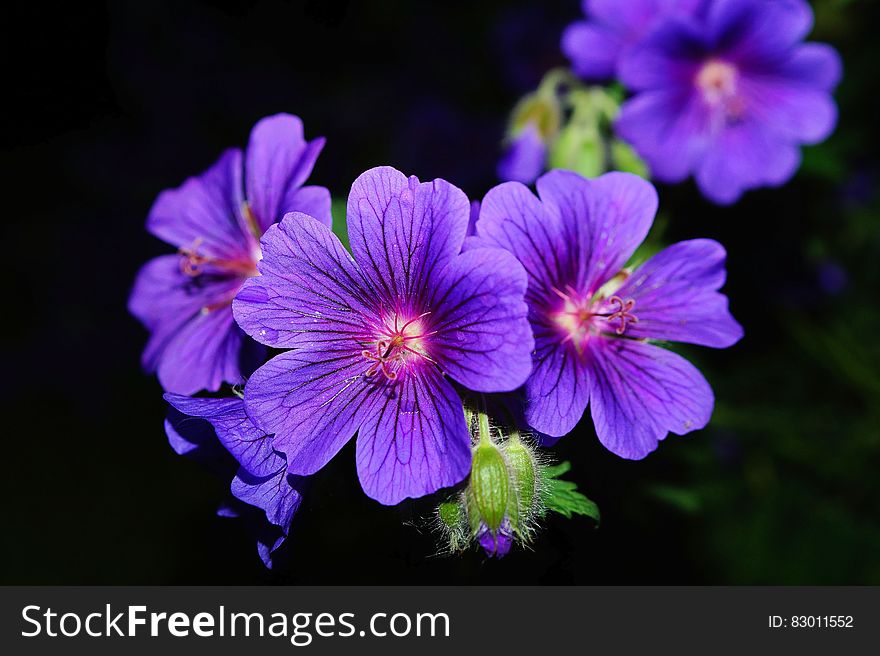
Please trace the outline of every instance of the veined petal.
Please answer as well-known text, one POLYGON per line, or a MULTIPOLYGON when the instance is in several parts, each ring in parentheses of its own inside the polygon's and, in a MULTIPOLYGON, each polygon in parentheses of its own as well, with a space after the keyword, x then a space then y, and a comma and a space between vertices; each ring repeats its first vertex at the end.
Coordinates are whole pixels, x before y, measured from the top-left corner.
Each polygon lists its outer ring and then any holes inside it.
POLYGON ((258 265, 261 275, 248 280, 232 303, 236 320, 247 333, 261 343, 280 348, 301 347, 317 348, 340 343, 356 347, 358 338, 365 332, 364 317, 374 310, 375 302, 368 298, 369 287, 360 269, 335 235, 317 220, 300 213, 292 213, 285 216, 281 223, 271 227, 262 238, 261 244, 264 257, 258 265))
POLYGON ((528 284, 525 270, 512 254, 499 248, 478 248, 457 256, 436 276, 432 285, 428 305, 432 311, 428 322, 435 335, 430 338, 431 352, 443 371, 469 389, 481 392, 512 391, 524 383, 531 370, 531 353, 534 343, 527 317, 528 307, 523 299, 528 284))
POLYGON ((637 176, 626 173, 609 173, 593 180, 587 180, 570 171, 552 171, 538 179, 537 189, 543 203, 557 211, 567 232, 577 236, 579 270, 577 284, 578 289, 594 291, 619 271, 645 237, 653 222, 658 206, 657 194, 652 184, 637 176))
POLYGON ((724 349, 740 340, 743 334, 742 328, 729 313, 727 297, 716 290, 724 285, 726 252, 720 244, 712 240, 698 239, 674 244, 655 255, 637 269, 615 293, 622 298, 635 300, 633 311, 639 321, 627 325, 626 337, 685 342, 724 349))
POLYGON ((301 187, 311 172, 324 144, 324 138, 319 138, 309 142, 304 139, 302 122, 299 117, 287 114, 279 114, 261 119, 251 131, 246 156, 246 184, 247 198, 261 231, 265 232, 269 226, 281 219, 289 211, 305 211, 301 207, 286 206, 286 201, 294 199, 296 190, 301 187))
POLYGON ((561 343, 557 331, 536 326, 536 347, 533 363, 533 371, 525 386, 526 403, 525 418, 531 428, 552 437, 563 437, 574 428, 585 412, 590 396, 590 373, 582 358, 571 345, 561 343))
POLYGON ((247 412, 257 426, 275 436, 273 447, 286 455, 289 472, 302 475, 313 474, 324 466, 353 435, 363 422, 372 407, 383 398, 385 382, 378 377, 370 378, 364 375, 369 365, 359 351, 297 349, 278 355, 256 371, 250 378, 245 389, 245 401, 247 412))
MULTIPOLYGON (((243 468, 238 471, 230 486, 233 496, 245 503, 263 510, 268 521, 272 524, 279 527, 284 537, 288 534, 291 522, 302 501, 302 495, 295 485, 290 484, 298 481, 297 477, 289 476, 284 468, 266 476, 255 476, 243 468)), ((280 546, 280 542, 272 545, 272 551, 280 546)))
POLYGON ((468 200, 462 191, 442 179, 420 184, 416 177, 408 178, 392 167, 378 167, 365 172, 354 181, 348 200, 347 217, 351 247, 355 259, 387 301, 394 305, 423 293, 429 277, 460 252, 466 235, 470 209, 468 200))
MULTIPOLYGON (((158 381, 166 391, 190 395, 202 390, 217 391, 222 383, 239 384, 243 382, 239 359, 244 335, 234 323, 231 309, 228 305, 217 309, 198 313, 173 334, 162 351, 157 368, 158 381)), ((153 336, 150 343, 161 333, 157 332, 153 336)))
POLYGON ((529 278, 527 297, 530 303, 539 304, 553 293, 553 288, 572 275, 573 270, 568 257, 568 245, 559 214, 547 211, 537 197, 525 186, 514 181, 496 186, 488 192, 482 203, 476 232, 481 245, 497 246, 513 253, 526 270, 529 278))
POLYGON ((409 497, 417 498, 458 483, 468 474, 471 462, 470 439, 460 398, 454 389, 433 366, 412 367, 378 400, 374 410, 361 427, 357 441, 357 468, 362 487, 369 496, 386 505, 394 505, 409 497))
POLYGON ((214 427, 217 437, 223 445, 250 475, 257 477, 273 476, 280 469, 286 469, 284 458, 273 450, 270 437, 262 430, 255 426, 247 415, 243 400, 239 398, 197 398, 174 394, 165 394, 164 398, 175 408, 186 415, 205 419, 214 427))
POLYGON ((598 437, 604 446, 617 455, 629 459, 641 459, 656 448, 669 432, 681 435, 705 427, 711 416, 715 400, 712 391, 701 373, 685 359, 665 349, 649 344, 627 339, 600 339, 588 340, 591 374, 590 406, 598 437))
POLYGON ((244 231, 244 223, 240 213, 243 200, 242 181, 242 152, 236 148, 224 152, 217 162, 202 175, 188 179, 179 188, 163 191, 157 198, 147 218, 147 228, 152 234, 177 247, 186 248, 197 246, 200 253, 206 256, 229 260, 235 260, 250 257, 248 237, 244 231))

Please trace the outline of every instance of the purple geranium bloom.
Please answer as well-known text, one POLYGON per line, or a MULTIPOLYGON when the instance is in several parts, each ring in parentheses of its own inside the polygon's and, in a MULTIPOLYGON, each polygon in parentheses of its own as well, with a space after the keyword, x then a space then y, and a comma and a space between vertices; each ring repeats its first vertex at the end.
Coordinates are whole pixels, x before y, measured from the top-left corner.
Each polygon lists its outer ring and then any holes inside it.
POLYGON ((159 195, 150 212, 146 227, 152 234, 179 248, 178 254, 161 256, 147 263, 138 274, 129 302, 129 309, 152 333, 141 360, 146 370, 158 372, 159 381, 167 391, 190 395, 204 389, 216 391, 223 382, 243 383, 240 360, 244 336, 233 321, 231 302, 244 280, 257 274, 256 264, 260 257, 259 240, 264 231, 288 211, 305 211, 330 226, 330 194, 324 187, 302 186, 312 169, 325 141, 321 138, 305 142, 300 118, 282 114, 263 119, 253 127, 245 155, 240 149, 228 149, 207 172, 159 195))
POLYGON ((556 170, 537 180, 538 199, 522 184, 506 183, 491 189, 483 201, 474 243, 502 246, 516 255, 530 275, 527 297, 536 344, 533 373, 526 384, 526 420, 537 430, 555 437, 573 430, 589 403, 599 440, 611 451, 631 460, 645 457, 669 431, 680 435, 707 425, 713 406, 713 391, 695 367, 676 354, 652 344, 648 340, 678 341, 722 348, 739 341, 743 331, 728 311, 727 298, 717 291, 725 281, 725 251, 717 242, 703 239, 681 242, 658 253, 632 272, 623 268, 652 225, 657 207, 657 195, 651 184, 632 174, 612 173, 588 181, 575 173, 556 170))
MULTIPOLYGON (((218 441, 235 460, 238 466, 231 484, 231 494, 241 503, 257 509, 261 515, 255 526, 260 556, 266 566, 272 568, 274 554, 287 538, 292 520, 302 501, 303 479, 288 474, 284 455, 273 451, 270 437, 254 426, 246 414, 243 400, 239 398, 197 398, 167 393, 164 397, 175 410, 166 422, 166 431, 173 448, 180 454, 193 454, 198 451, 211 448, 218 441)), ((220 514, 227 516, 240 514, 232 503, 221 508, 220 514)))
POLYGON ((544 170, 547 154, 547 146, 537 125, 533 122, 529 122, 512 140, 498 164, 497 173, 499 180, 506 181, 516 181, 531 185, 544 170))
POLYGON ((418 497, 459 482, 468 474, 471 461, 470 438, 459 395, 449 379, 477 392, 510 391, 523 384, 531 369, 532 339, 524 297, 527 281, 523 268, 509 253, 493 247, 462 252, 471 207, 462 191, 440 179, 426 184, 386 166, 365 172, 354 183, 348 200, 347 220, 354 259, 325 225, 301 214, 290 214, 263 235, 260 276, 247 281, 233 304, 236 321, 253 338, 269 346, 295 349, 275 357, 253 374, 244 390, 248 413, 264 431, 275 434, 274 448, 286 454, 289 472, 304 475, 316 472, 357 432, 357 468, 364 491, 383 504, 395 504, 407 497, 418 497))
POLYGON ((710 0, 703 12, 688 19, 669 18, 638 46, 625 53, 619 66, 621 79, 636 95, 624 104, 616 129, 647 160, 657 180, 677 183, 692 173, 704 195, 718 204, 735 202, 745 190, 763 186, 778 186, 792 177, 800 163, 800 145, 821 142, 834 130, 838 113, 831 94, 842 74, 838 53, 828 45, 801 43, 812 27, 812 11, 804 0, 710 0))
POLYGON ((588 20, 576 21, 564 31, 562 39, 562 50, 571 61, 574 72, 585 79, 596 80, 606 80, 615 76, 621 55, 638 42, 665 18, 676 13, 692 14, 696 11, 705 0, 582 0, 583 10, 588 20))

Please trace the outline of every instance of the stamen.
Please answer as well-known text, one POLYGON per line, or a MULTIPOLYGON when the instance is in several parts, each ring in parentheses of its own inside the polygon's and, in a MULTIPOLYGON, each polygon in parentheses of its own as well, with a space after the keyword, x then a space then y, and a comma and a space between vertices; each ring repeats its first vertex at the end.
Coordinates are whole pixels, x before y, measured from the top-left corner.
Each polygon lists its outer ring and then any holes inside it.
POLYGON ((372 363, 365 372, 365 376, 372 378, 380 371, 390 382, 398 379, 399 375, 398 371, 392 370, 390 365, 394 363, 404 363, 411 354, 434 364, 438 364, 420 349, 409 346, 413 342, 434 335, 438 331, 433 331, 426 333, 406 334, 408 330, 412 330, 417 321, 429 315, 431 312, 425 312, 409 320, 402 324, 399 315, 395 314, 393 320, 394 328, 390 330, 389 317, 383 320, 384 327, 379 330, 387 335, 379 338, 375 343, 375 350, 365 349, 361 351, 361 356, 372 363))
POLYGON ((611 321, 615 319, 620 319, 620 324, 616 330, 616 334, 622 335, 626 332, 627 322, 634 323, 638 323, 638 318, 631 312, 635 304, 635 300, 630 298, 625 301, 616 295, 610 298, 609 301, 618 305, 617 310, 607 316, 607 320, 611 321))
POLYGON ((210 265, 225 271, 247 277, 256 276, 258 272, 254 263, 246 260, 228 260, 209 256, 199 253, 199 248, 203 241, 202 237, 197 237, 189 247, 180 247, 177 252, 181 255, 180 269, 183 274, 192 277, 197 277, 202 274, 205 265, 210 265))
POLYGON ((262 235, 262 231, 250 205, 247 201, 242 203, 241 212, 248 229, 255 238, 259 241, 262 235))

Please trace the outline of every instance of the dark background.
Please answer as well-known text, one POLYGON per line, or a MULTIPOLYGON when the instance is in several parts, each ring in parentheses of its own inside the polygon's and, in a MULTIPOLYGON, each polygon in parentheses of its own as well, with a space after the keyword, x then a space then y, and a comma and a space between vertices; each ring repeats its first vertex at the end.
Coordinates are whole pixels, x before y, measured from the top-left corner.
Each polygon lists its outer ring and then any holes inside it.
POLYGON ((158 192, 206 169, 226 146, 244 146, 251 126, 262 116, 285 110, 303 117, 308 136, 329 139, 311 180, 343 199, 353 178, 372 165, 389 164, 422 178, 445 177, 478 199, 491 187, 507 112, 552 66, 565 64, 557 45, 562 27, 579 16, 578 2, 487 0, 480 2, 275 2, 234 3, 25 3, 3 9, 3 259, 6 266, 3 307, 1 583, 118 583, 133 584, 287 582, 330 583, 880 583, 880 283, 880 203, 878 199, 878 11, 870 0, 818 1, 815 39, 832 42, 844 56, 846 75, 838 94, 842 119, 833 139, 806 152, 804 168, 786 188, 749 193, 736 207, 720 209, 702 200, 692 183, 661 190, 662 242, 706 235, 724 243, 730 253, 728 295, 747 338, 730 350, 685 349, 712 382, 719 402, 710 428, 685 438, 672 437, 644 462, 625 462, 600 447, 587 420, 555 450, 575 465, 571 476, 604 512, 598 530, 584 520, 550 519, 532 549, 495 562, 475 551, 456 558, 435 557, 435 539, 418 521, 432 511, 429 501, 382 508, 359 491, 351 444, 317 477, 295 525, 287 569, 266 572, 244 527, 213 514, 228 485, 170 450, 163 432, 161 387, 137 367, 147 334, 124 308, 138 266, 169 248, 143 231, 145 215, 158 192))

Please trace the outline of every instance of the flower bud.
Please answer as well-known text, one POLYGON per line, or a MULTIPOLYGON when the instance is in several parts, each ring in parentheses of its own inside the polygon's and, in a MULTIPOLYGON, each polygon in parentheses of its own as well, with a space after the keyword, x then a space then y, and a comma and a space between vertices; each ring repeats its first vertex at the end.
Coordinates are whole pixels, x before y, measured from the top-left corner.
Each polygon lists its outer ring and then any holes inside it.
POLYGON ((493 443, 487 441, 480 444, 474 449, 470 482, 468 489, 468 506, 472 527, 475 531, 482 522, 491 531, 498 531, 508 511, 508 505, 511 499, 511 481, 507 465, 500 451, 493 443))
POLYGON ((536 474, 536 464, 535 457, 531 450, 522 442, 516 432, 505 443, 504 450, 509 469, 513 479, 517 505, 517 518, 524 518, 533 511, 538 499, 538 478, 536 474))

